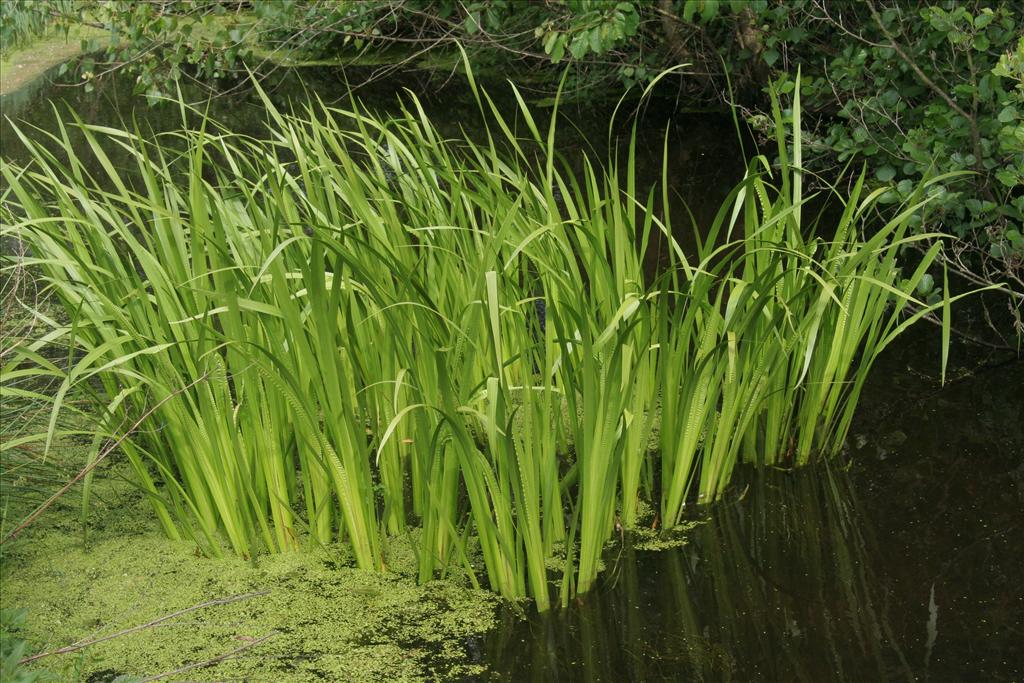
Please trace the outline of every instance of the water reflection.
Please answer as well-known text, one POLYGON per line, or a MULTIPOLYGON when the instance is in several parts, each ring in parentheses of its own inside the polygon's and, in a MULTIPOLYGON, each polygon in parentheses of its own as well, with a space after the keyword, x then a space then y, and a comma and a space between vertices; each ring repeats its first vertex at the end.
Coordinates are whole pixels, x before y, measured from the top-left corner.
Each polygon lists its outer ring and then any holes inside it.
POLYGON ((952 380, 943 387, 938 380, 939 348, 934 329, 923 325, 878 359, 850 434, 849 470, 825 465, 794 472, 745 473, 732 489, 732 500, 713 506, 708 521, 692 532, 690 545, 667 552, 623 552, 620 561, 610 564, 602 585, 582 603, 548 617, 520 621, 510 614, 484 645, 492 680, 577 681, 1024 681, 1024 543, 1024 362, 987 357, 955 340, 950 356, 952 380))
POLYGON ((605 584, 582 603, 563 612, 518 623, 511 614, 506 624, 494 632, 485 647, 494 679, 543 681, 760 680, 916 680, 890 624, 892 601, 873 564, 879 552, 863 520, 848 474, 824 467, 795 473, 748 474, 742 499, 717 506, 713 516, 693 532, 691 542, 679 550, 640 553, 626 548, 605 576, 605 584))

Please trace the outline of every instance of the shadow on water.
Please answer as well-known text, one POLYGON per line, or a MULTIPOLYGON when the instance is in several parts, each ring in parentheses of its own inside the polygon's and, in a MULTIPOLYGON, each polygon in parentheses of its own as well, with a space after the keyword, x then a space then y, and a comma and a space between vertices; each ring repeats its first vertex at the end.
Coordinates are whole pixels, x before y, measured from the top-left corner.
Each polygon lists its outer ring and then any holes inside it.
POLYGON ((889 614, 892 607, 869 559, 879 552, 867 526, 862 524, 848 475, 820 467, 795 474, 773 472, 761 477, 747 472, 746 492, 741 500, 716 506, 711 517, 694 531, 689 543, 680 549, 655 552, 624 550, 601 588, 574 609, 517 623, 510 614, 506 626, 494 632, 485 647, 496 679, 541 681, 760 680, 914 680, 906 655, 892 633, 889 614))

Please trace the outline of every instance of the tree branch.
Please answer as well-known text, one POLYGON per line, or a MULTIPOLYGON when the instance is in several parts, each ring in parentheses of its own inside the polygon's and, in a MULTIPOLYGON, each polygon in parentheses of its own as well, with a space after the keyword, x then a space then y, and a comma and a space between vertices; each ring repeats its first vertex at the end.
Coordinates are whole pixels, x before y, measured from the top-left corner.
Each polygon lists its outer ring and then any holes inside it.
MULTIPOLYGON (((898 42, 882 21, 872 0, 868 0, 867 5, 875 22, 889 43, 889 45, 910 68, 924 85, 946 102, 948 106, 968 122, 971 133, 975 170, 982 178, 988 174, 982 163, 982 153, 980 132, 976 118, 964 109, 944 90, 940 87, 929 77, 923 71, 898 42)), ((987 189, 987 183, 983 183, 983 190, 987 189)))

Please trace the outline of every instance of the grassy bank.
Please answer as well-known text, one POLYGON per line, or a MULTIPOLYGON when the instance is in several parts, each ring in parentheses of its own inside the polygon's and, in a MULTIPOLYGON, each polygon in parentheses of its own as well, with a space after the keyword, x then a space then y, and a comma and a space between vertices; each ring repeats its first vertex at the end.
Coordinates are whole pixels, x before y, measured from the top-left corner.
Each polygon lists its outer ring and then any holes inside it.
POLYGON ((82 41, 100 38, 107 34, 104 30, 87 27, 75 27, 66 36, 63 31, 51 30, 23 47, 10 49, 5 46, 0 52, 0 96, 7 96, 37 79, 51 69, 82 54, 82 41))
MULTIPOLYGON (((20 90, 53 69, 82 55, 84 42, 93 41, 88 50, 99 48, 110 34, 104 29, 78 24, 71 27, 67 33, 57 28, 51 28, 25 45, 13 48, 5 45, 0 48, 0 97, 7 96, 20 90)), ((300 50, 268 48, 247 33, 240 47, 249 52, 250 66, 258 71, 278 67, 292 68, 313 67, 384 66, 410 62, 410 52, 401 49, 379 50, 375 52, 348 50, 330 58, 311 58, 300 50)), ((193 22, 192 31, 193 40, 198 44, 216 44, 219 32, 238 26, 246 26, 251 19, 244 14, 216 18, 205 22, 193 22)), ((451 69, 459 64, 456 58, 447 58, 440 61, 432 57, 411 61, 410 66, 425 69, 451 69)))

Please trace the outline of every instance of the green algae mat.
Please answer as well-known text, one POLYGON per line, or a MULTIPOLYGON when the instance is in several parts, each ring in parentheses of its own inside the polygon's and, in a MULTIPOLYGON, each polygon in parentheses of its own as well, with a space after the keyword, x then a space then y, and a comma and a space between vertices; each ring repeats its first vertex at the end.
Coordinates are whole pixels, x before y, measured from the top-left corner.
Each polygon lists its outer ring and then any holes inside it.
POLYGON ((467 645, 494 624, 496 598, 489 592, 471 589, 461 577, 415 585, 414 539, 391 539, 387 549, 388 573, 357 570, 341 545, 310 552, 262 556, 253 561, 201 558, 186 544, 165 539, 156 526, 142 495, 115 476, 116 468, 98 482, 87 542, 83 542, 78 507, 71 501, 59 504, 15 542, 3 545, 1 607, 28 609, 26 624, 20 635, 28 640, 31 652, 48 652, 92 641, 101 641, 70 652, 45 657, 28 665, 52 673, 56 680, 84 681, 141 680, 356 681, 415 681, 458 678, 482 671, 482 666, 467 661, 467 645))

